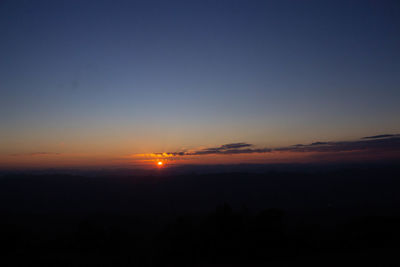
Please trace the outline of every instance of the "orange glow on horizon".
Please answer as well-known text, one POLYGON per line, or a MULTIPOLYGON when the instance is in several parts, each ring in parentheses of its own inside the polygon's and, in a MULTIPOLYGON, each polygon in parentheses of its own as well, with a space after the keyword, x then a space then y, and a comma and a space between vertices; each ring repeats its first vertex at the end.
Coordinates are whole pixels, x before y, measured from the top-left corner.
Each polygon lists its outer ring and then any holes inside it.
POLYGON ((42 152, 34 153, 30 152, 9 154, 0 154, 0 170, 24 168, 30 169, 51 168, 99 168, 110 167, 144 169, 160 169, 185 165, 203 165, 226 164, 268 164, 291 163, 336 162, 364 162, 376 160, 399 160, 399 150, 388 151, 372 150, 353 150, 351 151, 327 152, 303 151, 272 151, 267 153, 233 154, 183 155, 184 156, 168 153, 132 154, 127 155, 91 153, 49 153, 42 152))

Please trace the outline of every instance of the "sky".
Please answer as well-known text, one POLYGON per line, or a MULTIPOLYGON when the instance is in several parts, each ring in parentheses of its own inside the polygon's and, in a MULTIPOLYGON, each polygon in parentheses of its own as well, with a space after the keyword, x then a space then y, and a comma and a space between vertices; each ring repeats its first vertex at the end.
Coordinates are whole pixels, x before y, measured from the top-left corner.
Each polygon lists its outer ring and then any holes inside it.
MULTIPOLYGON (((161 159, 170 162, 232 163, 306 161, 316 160, 315 153, 346 153, 340 158, 369 157, 377 148, 370 136, 389 134, 376 157, 399 157, 398 135, 400 128, 400 1, 339 1, 248 1, 205 0, 201 1, 42 1, 2 0, 0 7, 0 167, 125 166, 141 166, 161 159), (352 150, 294 150, 288 148, 299 144, 310 145, 319 142, 318 147, 363 143, 352 150), (236 153, 192 153, 239 143, 248 144, 237 149, 253 149, 236 153)), ((337 160, 337 154, 328 158, 337 160)))

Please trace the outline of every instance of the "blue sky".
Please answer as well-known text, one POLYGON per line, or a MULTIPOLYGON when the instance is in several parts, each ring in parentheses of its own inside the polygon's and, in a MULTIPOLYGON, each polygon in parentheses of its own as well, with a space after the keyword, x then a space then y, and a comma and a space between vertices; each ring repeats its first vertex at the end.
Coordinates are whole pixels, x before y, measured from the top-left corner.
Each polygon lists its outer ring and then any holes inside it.
POLYGON ((58 152, 62 143, 62 150, 71 153, 127 154, 180 149, 184 147, 210 146, 233 142, 248 142, 260 145, 275 146, 322 140, 337 140, 377 134, 400 132, 400 48, 400 4, 396 1, 1 1, 0 6, 0 94, 1 146, 6 148, 4 154, 43 151, 58 152))

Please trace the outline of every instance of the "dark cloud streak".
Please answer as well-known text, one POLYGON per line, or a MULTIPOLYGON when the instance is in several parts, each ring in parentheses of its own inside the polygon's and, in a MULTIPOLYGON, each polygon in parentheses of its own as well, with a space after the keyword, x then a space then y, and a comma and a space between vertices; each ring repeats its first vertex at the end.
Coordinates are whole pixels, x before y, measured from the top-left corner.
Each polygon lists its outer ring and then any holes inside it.
POLYGON ((381 135, 369 136, 361 138, 362 139, 378 139, 383 138, 396 137, 400 137, 400 135, 399 134, 393 135, 395 134, 385 134, 381 135))
MULTIPOLYGON (((286 147, 274 148, 254 148, 253 145, 245 142, 224 144, 220 146, 191 151, 169 152, 168 155, 175 156, 190 156, 203 155, 220 154, 224 155, 243 154, 279 152, 313 152, 317 153, 321 152, 330 153, 356 151, 363 151, 367 152, 380 151, 400 151, 400 134, 392 135, 387 134, 376 136, 364 137, 359 140, 351 141, 318 142, 314 142, 306 145, 300 144, 286 147)), ((155 153, 160 156, 164 153, 155 153)))

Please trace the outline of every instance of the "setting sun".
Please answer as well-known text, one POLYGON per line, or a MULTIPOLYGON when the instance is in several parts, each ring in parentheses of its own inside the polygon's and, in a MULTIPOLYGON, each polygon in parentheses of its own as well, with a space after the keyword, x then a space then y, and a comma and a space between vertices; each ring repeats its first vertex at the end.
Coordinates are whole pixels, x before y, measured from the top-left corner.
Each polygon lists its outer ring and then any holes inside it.
POLYGON ((158 160, 157 165, 161 167, 163 164, 163 162, 161 161, 159 161, 158 160))

